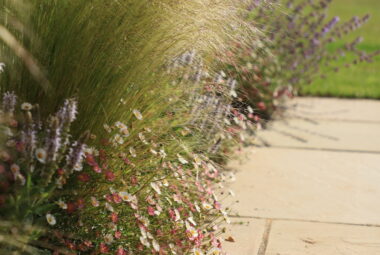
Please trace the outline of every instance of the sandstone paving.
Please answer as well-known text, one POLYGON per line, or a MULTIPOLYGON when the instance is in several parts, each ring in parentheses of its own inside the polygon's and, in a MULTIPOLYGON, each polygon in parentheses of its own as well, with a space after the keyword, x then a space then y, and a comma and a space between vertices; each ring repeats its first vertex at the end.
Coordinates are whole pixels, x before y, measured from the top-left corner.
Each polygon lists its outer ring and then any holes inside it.
POLYGON ((286 105, 288 109, 284 114, 285 118, 272 121, 266 130, 260 130, 257 135, 256 144, 262 147, 248 147, 242 153, 242 160, 231 162, 230 167, 236 170, 236 181, 228 185, 237 195, 225 201, 227 205, 234 204, 232 213, 234 221, 244 221, 261 222, 254 233, 251 228, 236 224, 230 225, 230 231, 237 243, 227 243, 227 251, 232 255, 332 255, 339 254, 380 255, 380 101, 368 100, 351 100, 316 98, 298 98, 286 105), (254 242, 256 249, 251 249, 254 242))
POLYGON ((342 225, 318 223, 292 222, 287 222, 277 221, 272 224, 269 240, 265 255, 334 255, 338 254, 343 255, 376 255, 380 254, 380 228, 369 227, 365 226, 358 226, 342 225))
POLYGON ((236 174, 237 181, 231 184, 230 188, 236 193, 235 199, 240 201, 233 206, 235 214, 243 216, 255 216, 271 218, 278 218, 301 219, 332 222, 345 222, 361 224, 380 224, 380 155, 372 154, 298 150, 265 148, 258 148, 247 154, 248 159, 242 164, 236 162, 231 167, 240 169, 236 174))
POLYGON ((249 254, 258 254, 261 245, 262 239, 265 229, 265 220, 255 219, 231 219, 231 224, 225 226, 226 228, 226 233, 223 235, 224 239, 228 239, 230 237, 234 238, 229 241, 224 241, 223 247, 225 251, 232 255, 233 254, 240 255, 249 254))
POLYGON ((335 150, 380 153, 380 123, 373 123, 351 122, 344 123, 335 121, 321 120, 316 120, 312 122, 301 119, 285 119, 272 122, 268 126, 268 128, 259 132, 259 139, 256 140, 258 145, 266 144, 266 146, 281 147, 327 150, 335 150))
POLYGON ((287 116, 291 118, 298 116, 313 120, 313 119, 338 121, 357 122, 364 122, 368 123, 375 122, 380 123, 380 100, 356 99, 346 99, 328 98, 306 97, 300 97, 293 100, 289 101, 287 108, 288 108, 287 116))

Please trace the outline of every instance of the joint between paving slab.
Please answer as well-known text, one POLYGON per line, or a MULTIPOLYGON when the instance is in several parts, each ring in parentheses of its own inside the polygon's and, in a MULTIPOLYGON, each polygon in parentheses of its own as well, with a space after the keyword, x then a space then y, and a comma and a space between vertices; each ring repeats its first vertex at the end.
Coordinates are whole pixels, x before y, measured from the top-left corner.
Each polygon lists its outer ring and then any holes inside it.
POLYGON ((269 237, 272 225, 272 221, 271 219, 267 219, 266 221, 265 228, 262 239, 257 255, 265 255, 267 248, 269 240, 269 237))
POLYGON ((232 218, 251 219, 267 220, 274 221, 281 221, 300 222, 315 223, 328 224, 339 225, 356 226, 369 227, 373 227, 380 228, 380 224, 376 224, 358 223, 341 222, 327 221, 311 220, 307 219, 287 218, 264 217, 256 216, 250 216, 234 215, 230 215, 228 216, 232 218))

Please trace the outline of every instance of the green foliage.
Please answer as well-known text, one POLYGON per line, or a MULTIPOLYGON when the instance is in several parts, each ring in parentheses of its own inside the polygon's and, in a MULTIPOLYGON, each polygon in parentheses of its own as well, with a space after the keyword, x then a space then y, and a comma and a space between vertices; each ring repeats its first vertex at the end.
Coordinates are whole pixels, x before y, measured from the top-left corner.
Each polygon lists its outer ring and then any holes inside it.
MULTIPOLYGON (((323 96, 332 96, 356 98, 367 98, 380 99, 380 79, 378 73, 380 66, 380 57, 376 57, 373 63, 362 63, 359 65, 352 65, 349 67, 344 67, 337 73, 328 73, 328 79, 318 79, 310 85, 302 87, 302 95, 323 96)), ((351 0, 334 0, 329 10, 328 15, 333 16, 337 15, 342 17, 343 19, 347 19, 355 15, 364 15, 368 13, 372 16, 366 25, 346 37, 351 40, 358 36, 364 36, 364 41, 357 47, 361 50, 364 50, 369 52, 379 50, 380 46, 380 28, 378 24, 380 24, 380 17, 377 13, 377 10, 380 9, 380 2, 376 0, 365 0, 361 1, 351 0)), ((345 64, 353 61, 352 56, 348 56, 339 61, 341 67, 345 64)), ((342 46, 344 41, 337 41, 332 44, 332 48, 342 46)))

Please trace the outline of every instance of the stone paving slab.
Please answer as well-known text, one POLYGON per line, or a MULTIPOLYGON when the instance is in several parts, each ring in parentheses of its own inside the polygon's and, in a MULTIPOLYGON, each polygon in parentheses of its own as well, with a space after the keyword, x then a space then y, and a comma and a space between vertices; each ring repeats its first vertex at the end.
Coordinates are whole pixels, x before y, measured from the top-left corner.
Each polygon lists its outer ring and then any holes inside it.
POLYGON ((344 255, 380 255, 380 101, 368 100, 352 100, 309 98, 298 98, 290 103, 284 121, 271 122, 272 130, 258 131, 258 137, 272 145, 272 147, 250 147, 242 152, 247 156, 243 163, 236 161, 230 163, 230 167, 237 170, 236 181, 229 186, 237 195, 224 203, 228 205, 238 198, 239 203, 235 204, 233 213, 243 221, 261 221, 261 230, 257 233, 252 233, 251 229, 237 225, 232 225, 231 230, 236 240, 242 239, 241 245, 234 243, 228 249, 230 255, 344 255), (250 241, 259 244, 259 249, 249 250, 250 241))
POLYGON ((297 115, 312 119, 319 119, 349 121, 376 122, 380 122, 380 100, 354 99, 321 98, 309 97, 302 97, 294 99, 289 102, 289 107, 288 116, 297 115))
MULTIPOLYGON (((376 255, 380 254, 380 228, 357 226, 338 225, 332 224, 311 223, 291 222, 285 222, 277 221, 272 223, 269 241, 265 255, 354 255, 376 255)), ((245 253, 235 253, 241 255, 245 255, 245 253)))
POLYGON ((226 233, 222 236, 226 239, 233 236, 234 242, 223 241, 223 247, 224 251, 231 255, 254 255, 258 254, 265 228, 265 220, 249 219, 231 219, 231 224, 226 226, 226 233))
POLYGON ((279 147, 291 147, 304 148, 321 149, 338 150, 380 152, 380 123, 374 123, 350 122, 344 123, 332 121, 320 120, 316 122, 310 122, 300 119, 293 119, 289 121, 275 121, 268 126, 268 129, 260 131, 259 134, 260 139, 256 139, 259 145, 264 141, 270 146, 279 147))
POLYGON ((345 222, 361 224, 380 224, 380 155, 374 154, 298 150, 267 148, 258 148, 254 154, 253 149, 247 154, 248 160, 241 165, 237 162, 230 164, 232 168, 239 169, 236 175, 237 182, 231 184, 231 189, 235 191, 239 203, 233 206, 237 214, 244 216, 257 216, 267 218, 275 218, 298 219, 331 222, 345 222))

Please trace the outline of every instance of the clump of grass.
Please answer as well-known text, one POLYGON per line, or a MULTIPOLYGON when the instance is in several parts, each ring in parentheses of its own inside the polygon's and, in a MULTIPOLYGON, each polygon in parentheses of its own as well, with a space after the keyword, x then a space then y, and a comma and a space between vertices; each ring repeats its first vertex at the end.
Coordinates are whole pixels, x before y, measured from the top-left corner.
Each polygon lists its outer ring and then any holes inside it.
MULTIPOLYGON (((213 55, 224 48, 224 43, 243 33, 253 33, 252 29, 237 29, 240 24, 233 1, 194 1, 188 2, 166 1, 54 1, 27 2, 27 13, 13 2, 2 0, 1 24, 8 33, 27 54, 17 54, 7 41, 0 48, 5 70, 1 77, 2 91, 14 90, 22 102, 38 103, 41 120, 48 119, 48 129, 39 135, 43 148, 31 147, 29 140, 18 139, 17 135, 9 138, 17 140, 28 154, 14 157, 21 167, 17 175, 11 175, 14 187, 9 197, 20 197, 29 202, 22 192, 31 185, 46 192, 42 192, 44 208, 30 212, 28 203, 24 207, 43 227, 48 227, 50 235, 43 232, 36 236, 42 248, 53 251, 60 245, 75 251, 125 254, 130 251, 136 254, 189 253, 200 254, 204 251, 214 254, 220 254, 219 223, 223 217, 227 219, 227 212, 220 204, 218 196, 219 185, 232 177, 210 158, 221 158, 220 147, 226 142, 244 140, 239 131, 251 125, 246 116, 230 105, 234 94, 233 80, 214 68, 213 55), (61 127, 63 110, 59 106, 75 108, 73 101, 63 101, 74 96, 79 103, 77 122, 73 123, 70 134, 76 142, 67 143, 61 127), (44 155, 50 160, 54 158, 57 143, 48 142, 54 138, 66 143, 57 157, 60 161, 50 166, 50 161, 42 162, 36 155, 44 155), (200 53, 200 61, 189 53, 175 57, 190 48, 200 53), (172 59, 181 59, 179 67, 166 68, 172 59), (188 77, 195 77, 198 71, 204 75, 194 81, 188 77), (28 178, 31 165, 36 165, 32 177, 28 178), (42 184, 37 179, 42 174, 42 184), (30 67, 38 71, 30 73, 30 67)), ((33 135, 40 122, 33 118, 16 127, 17 134, 33 135)), ((12 172, 5 160, 4 167, 8 173, 12 172)))
POLYGON ((228 1, 193 1, 189 2, 165 1, 114 1, 105 3, 104 1, 56 1, 28 2, 28 12, 22 12, 18 6, 13 6, 13 1, 2 0, 2 23, 29 52, 38 62, 52 88, 48 90, 41 90, 41 84, 32 77, 19 59, 14 57, 13 51, 8 51, 5 45, 1 46, 3 62, 13 70, 2 76, 3 91, 13 90, 26 101, 46 106, 41 108, 41 113, 45 116, 60 105, 63 99, 75 96, 83 103, 76 129, 85 129, 100 130, 103 123, 109 120, 118 120, 130 117, 125 115, 125 110, 114 103, 122 99, 127 101, 129 109, 140 108, 143 112, 152 106, 156 108, 161 106, 163 102, 173 90, 168 90, 167 85, 168 79, 160 67, 167 61, 177 55, 185 49, 194 48, 203 54, 205 58, 221 48, 228 34, 230 23, 235 12, 232 4, 227 4, 228 1), (17 27, 20 22, 26 27, 17 27))

